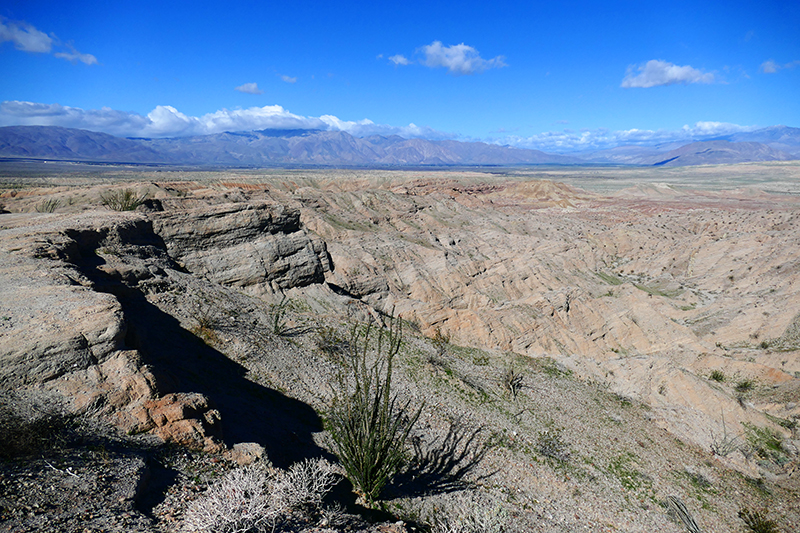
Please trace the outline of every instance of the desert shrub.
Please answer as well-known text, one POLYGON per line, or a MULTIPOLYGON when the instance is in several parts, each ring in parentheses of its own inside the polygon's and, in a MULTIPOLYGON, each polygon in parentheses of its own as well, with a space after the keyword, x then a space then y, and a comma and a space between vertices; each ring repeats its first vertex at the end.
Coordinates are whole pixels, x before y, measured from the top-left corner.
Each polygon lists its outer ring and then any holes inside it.
POLYGON ((289 521, 294 511, 302 511, 309 517, 308 511, 319 511, 322 499, 334 484, 336 477, 330 464, 323 459, 309 459, 294 465, 286 472, 255 465, 232 470, 194 502, 187 511, 183 526, 185 532, 226 533, 256 533, 272 531, 281 523, 289 521))
POLYGON ((741 451, 745 445, 741 440, 741 436, 729 434, 725 421, 724 414, 722 418, 723 430, 722 435, 716 434, 712 429, 710 433, 711 439, 711 443, 710 447, 712 454, 719 456, 724 457, 738 450, 741 451))
POLYGON ((719 382, 721 383, 726 381, 726 377, 724 373, 720 370, 713 370, 710 374, 709 378, 714 381, 719 382))
POLYGON ((467 500, 457 504, 452 508, 437 513, 429 520, 432 524, 431 533, 502 533, 507 530, 509 519, 507 512, 495 503, 482 501, 467 500))
POLYGON ((57 208, 61 206, 61 201, 56 198, 50 198, 42 200, 35 207, 36 212, 43 213, 53 213, 57 208))
POLYGON ((113 190, 101 194, 101 203, 105 206, 116 211, 133 211, 143 203, 147 198, 147 193, 137 194, 133 189, 127 189, 120 190, 113 190))
POLYGON ((738 512, 738 516, 743 520, 748 529, 754 533, 781 533, 776 522, 768 519, 761 512, 751 510, 744 508, 738 512))
POLYGON ((524 377, 522 373, 514 368, 513 365, 509 365, 502 374, 499 381, 504 390, 508 393, 513 400, 516 400, 519 393, 523 386, 523 381, 524 377))
POLYGON ((437 355, 442 356, 446 354, 450 341, 450 335, 446 333, 442 333, 441 329, 437 327, 436 331, 434 335, 431 339, 432 343, 437 355))
POLYGON ((65 433, 73 421, 70 417, 59 414, 48 413, 30 418, 25 417, 6 406, 0 406, 0 457, 6 458, 21 457, 34 455, 44 450, 55 448, 64 444, 66 438, 65 433))
POLYGON ((776 431, 766 426, 762 427, 747 423, 743 423, 745 430, 745 437, 755 453, 764 459, 769 459, 779 463, 785 459, 785 455, 782 448, 782 436, 776 431))
POLYGON ((270 306, 270 320, 272 324, 272 331, 274 335, 282 336, 287 331, 286 316, 288 309, 288 301, 286 296, 284 295, 279 303, 270 306))
POLYGON ((740 393, 745 393, 750 391, 755 388, 755 382, 751 379, 742 379, 737 382, 735 386, 735 390, 740 393))
POLYGON ((328 326, 324 326, 317 329, 315 341, 318 349, 329 356, 340 356, 347 352, 348 343, 346 339, 339 333, 335 327, 328 326))
POLYGON ((540 432, 538 436, 536 449, 540 455, 554 459, 561 462, 565 462, 569 460, 571 453, 570 453, 568 444, 564 442, 560 430, 552 428, 548 428, 540 432))
POLYGON ((405 446, 409 433, 419 417, 421 410, 411 411, 410 401, 400 402, 392 390, 393 361, 401 346, 402 334, 401 321, 392 320, 388 329, 379 329, 373 354, 370 358, 370 325, 363 329, 353 326, 346 362, 336 381, 337 390, 327 420, 334 450, 361 500, 371 506, 380 495, 384 487, 406 461, 405 446))

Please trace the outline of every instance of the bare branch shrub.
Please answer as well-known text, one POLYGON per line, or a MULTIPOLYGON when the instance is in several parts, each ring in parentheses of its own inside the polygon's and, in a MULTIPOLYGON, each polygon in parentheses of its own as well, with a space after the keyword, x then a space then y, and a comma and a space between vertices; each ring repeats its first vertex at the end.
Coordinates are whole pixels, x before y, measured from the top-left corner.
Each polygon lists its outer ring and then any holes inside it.
POLYGON ((206 493, 193 503, 187 512, 183 527, 188 532, 227 533, 257 533, 274 531, 276 526, 290 520, 293 512, 301 512, 307 516, 318 514, 323 498, 335 483, 336 475, 331 465, 323 459, 308 459, 291 466, 288 472, 254 465, 233 470, 217 483, 209 488, 206 493))
POLYGON ((523 381, 524 377, 522 373, 514 368, 513 365, 509 365, 501 376, 500 381, 501 386, 507 391, 513 400, 516 400, 519 393, 523 387, 523 381))
POLYGON ((457 506, 444 512, 435 514, 432 519, 431 533, 504 533, 507 529, 509 518, 507 512, 497 504, 490 502, 469 500, 460 502, 457 506))

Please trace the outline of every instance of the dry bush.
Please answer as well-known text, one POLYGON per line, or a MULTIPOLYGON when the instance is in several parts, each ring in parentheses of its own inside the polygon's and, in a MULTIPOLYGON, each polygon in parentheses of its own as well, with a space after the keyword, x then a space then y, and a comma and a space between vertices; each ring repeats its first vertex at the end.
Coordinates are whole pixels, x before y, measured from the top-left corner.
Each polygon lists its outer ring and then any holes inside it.
POLYGON ((509 517, 505 510, 495 503, 468 500, 460 502, 452 508, 436 514, 432 520, 431 533, 502 533, 508 529, 509 517))
POLYGON ((183 527, 185 532, 227 533, 256 533, 272 531, 280 524, 291 520, 293 512, 300 512, 308 516, 319 511, 322 499, 336 481, 336 475, 331 465, 323 459, 309 459, 293 465, 287 472, 256 465, 236 469, 230 472, 221 480, 209 488, 206 493, 193 503, 187 512, 183 527))

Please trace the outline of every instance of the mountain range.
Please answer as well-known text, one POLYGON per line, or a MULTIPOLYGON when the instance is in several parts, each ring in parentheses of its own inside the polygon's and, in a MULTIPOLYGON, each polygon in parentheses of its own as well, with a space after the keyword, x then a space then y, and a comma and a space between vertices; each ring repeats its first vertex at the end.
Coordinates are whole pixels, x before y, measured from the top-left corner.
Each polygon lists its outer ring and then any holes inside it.
POLYGON ((407 139, 399 136, 372 136, 361 138, 339 131, 303 130, 269 130, 222 133, 191 137, 156 139, 144 138, 121 138, 103 133, 52 126, 9 126, 0 128, 0 157, 10 159, 56 160, 68 161, 236 167, 301 166, 484 166, 606 164, 678 166, 800 159, 800 128, 778 126, 685 144, 674 143, 651 146, 623 146, 601 151, 567 154, 551 154, 540 151, 485 143, 442 140, 407 139))

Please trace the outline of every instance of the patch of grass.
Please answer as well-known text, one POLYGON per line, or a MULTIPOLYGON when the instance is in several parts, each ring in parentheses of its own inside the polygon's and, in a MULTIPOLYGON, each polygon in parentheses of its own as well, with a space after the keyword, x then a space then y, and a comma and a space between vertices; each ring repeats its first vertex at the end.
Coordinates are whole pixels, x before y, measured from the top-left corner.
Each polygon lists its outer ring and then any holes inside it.
POLYGON ((615 286, 620 285, 625 282, 620 278, 613 274, 602 272, 594 272, 594 274, 608 284, 615 286))
POLYGON ((127 189, 120 190, 113 190, 101 194, 101 203, 105 206, 116 211, 133 211, 143 203, 148 197, 148 193, 137 194, 133 189, 127 189))
POLYGON ((43 200, 38 203, 35 207, 36 212, 43 213, 53 213, 57 208, 61 206, 61 202, 60 199, 54 198, 49 198, 43 200))
POLYGON ((642 489, 648 489, 652 484, 651 479, 643 474, 633 466, 639 461, 635 455, 629 452, 627 452, 613 458, 609 463, 607 471, 617 479, 624 489, 631 491, 638 491, 642 489))
POLYGON ((783 438, 778 432, 766 426, 762 427, 747 423, 743 423, 745 430, 745 438, 759 457, 770 460, 780 464, 786 461, 786 457, 781 446, 783 438))
POLYGON ((738 381, 735 386, 735 390, 740 393, 745 393, 750 391, 754 389, 756 384, 754 380, 747 378, 745 378, 738 381))
POLYGON ((726 381, 726 377, 724 373, 720 370, 714 370, 710 373, 709 378, 711 380, 722 383, 726 381))

